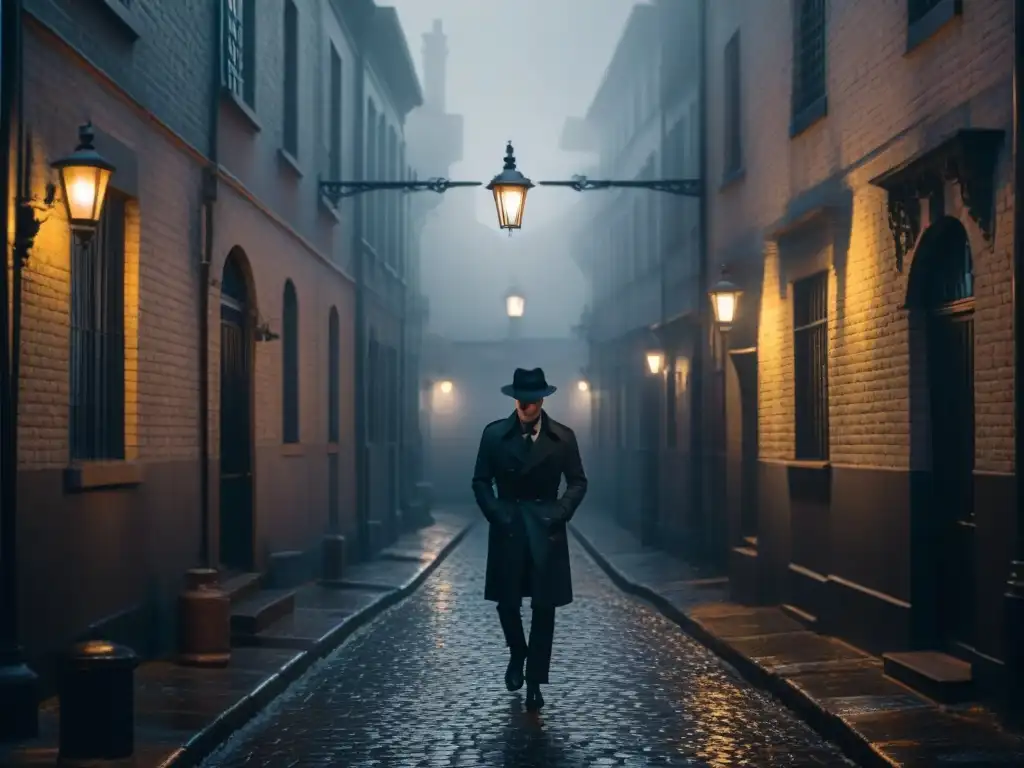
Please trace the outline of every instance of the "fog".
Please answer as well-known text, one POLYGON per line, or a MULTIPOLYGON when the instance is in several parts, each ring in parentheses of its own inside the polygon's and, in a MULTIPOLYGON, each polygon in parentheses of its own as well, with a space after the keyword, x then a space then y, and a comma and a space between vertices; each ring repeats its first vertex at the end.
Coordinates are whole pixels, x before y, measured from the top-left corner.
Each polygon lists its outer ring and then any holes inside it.
MULTIPOLYGON (((421 82, 425 83, 423 37, 440 19, 448 44, 444 113, 463 116, 462 159, 451 164, 446 174, 450 179, 487 182, 501 170, 506 140, 514 143, 519 170, 534 181, 564 179, 587 171, 597 158, 559 150, 559 141, 565 119, 585 114, 608 65, 634 0, 522 0, 511 5, 490 0, 389 0, 398 11, 421 82)), ((449 190, 426 217, 421 251, 421 284, 430 306, 428 329, 452 341, 500 339, 509 331, 503 296, 513 285, 523 291, 527 301, 520 332, 523 337, 565 338, 570 335, 587 300, 584 279, 571 257, 573 206, 586 205, 582 195, 567 189, 538 187, 531 191, 524 212, 523 229, 512 236, 498 230, 492 196, 483 188, 449 190)))

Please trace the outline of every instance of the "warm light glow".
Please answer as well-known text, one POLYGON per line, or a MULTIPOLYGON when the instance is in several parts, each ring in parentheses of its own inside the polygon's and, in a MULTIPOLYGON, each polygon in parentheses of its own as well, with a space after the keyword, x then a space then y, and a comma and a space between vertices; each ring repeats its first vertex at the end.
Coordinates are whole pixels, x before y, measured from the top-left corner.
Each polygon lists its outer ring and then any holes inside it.
POLYGON ((525 307, 525 298, 519 295, 513 294, 506 297, 506 311, 508 316, 514 318, 522 317, 524 315, 525 307))
POLYGON ((723 267, 722 278, 709 290, 709 294, 716 322, 722 326, 728 326, 733 323, 742 291, 727 279, 729 270, 723 267))
POLYGON ((647 364, 650 374, 655 375, 661 373, 664 365, 664 357, 663 353, 655 351, 646 353, 646 358, 647 364))
POLYGON ((579 391, 584 393, 589 391, 589 383, 585 380, 580 380, 577 385, 579 391))
POLYGON ((440 383, 439 388, 441 392, 446 395, 450 394, 453 389, 453 382, 446 380, 440 383))
POLYGON ((735 293, 718 293, 712 297, 717 322, 725 324, 733 322, 737 301, 737 297, 735 293))
POLYGON ((493 187, 493 191, 500 228, 509 230, 520 229, 525 205, 527 188, 517 184, 498 184, 493 187))

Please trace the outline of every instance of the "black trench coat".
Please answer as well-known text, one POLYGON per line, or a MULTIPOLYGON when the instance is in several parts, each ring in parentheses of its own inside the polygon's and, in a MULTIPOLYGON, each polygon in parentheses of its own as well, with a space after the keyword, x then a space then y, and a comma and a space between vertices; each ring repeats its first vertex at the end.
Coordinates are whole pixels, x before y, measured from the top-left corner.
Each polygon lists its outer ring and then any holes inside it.
POLYGON ((472 484, 477 503, 490 524, 484 598, 491 601, 518 603, 523 597, 531 597, 534 605, 565 606, 573 600, 566 526, 585 496, 587 483, 575 435, 570 428, 555 421, 542 411, 540 432, 532 446, 528 446, 514 412, 510 417, 487 424, 482 434, 472 484), (557 494, 564 474, 567 487, 560 499, 557 494), (528 551, 533 568, 526 568, 528 551))

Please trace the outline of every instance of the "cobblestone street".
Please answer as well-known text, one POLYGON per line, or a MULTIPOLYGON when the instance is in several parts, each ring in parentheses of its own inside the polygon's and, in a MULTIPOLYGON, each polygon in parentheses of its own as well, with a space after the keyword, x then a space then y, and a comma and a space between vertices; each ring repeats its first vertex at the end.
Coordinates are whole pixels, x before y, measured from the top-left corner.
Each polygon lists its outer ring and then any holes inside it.
POLYGON ((572 543, 576 603, 558 611, 551 684, 544 689, 547 704, 539 718, 522 711, 522 692, 511 694, 504 689, 503 674, 507 658, 494 605, 482 599, 487 526, 480 524, 413 596, 373 622, 310 671, 268 709, 205 761, 207 768, 246 766, 541 766, 557 767, 690 765, 817 766, 850 765, 838 752, 772 699, 733 676, 711 654, 654 611, 619 592, 576 543, 572 543))

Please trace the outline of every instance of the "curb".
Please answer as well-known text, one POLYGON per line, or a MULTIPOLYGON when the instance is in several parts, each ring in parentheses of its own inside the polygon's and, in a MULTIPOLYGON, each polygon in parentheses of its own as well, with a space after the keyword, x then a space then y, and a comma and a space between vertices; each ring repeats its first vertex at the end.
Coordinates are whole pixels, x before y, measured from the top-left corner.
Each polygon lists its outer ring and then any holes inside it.
POLYGON ((749 683, 772 694, 798 715, 822 737, 839 746, 846 756, 861 765, 873 768, 893 768, 898 765, 883 754, 850 725, 782 677, 761 666, 755 661, 737 651, 726 642, 651 588, 633 581, 612 564, 577 527, 569 524, 573 534, 584 549, 620 590, 645 600, 689 635, 735 669, 749 683))
POLYGON ((312 648, 298 655, 280 669, 262 682, 259 686, 223 712, 162 762, 158 768, 194 768, 213 752, 227 739, 254 717, 316 662, 335 650, 357 629, 412 594, 448 556, 476 524, 475 520, 468 523, 446 544, 429 564, 400 587, 384 594, 362 609, 349 616, 331 630, 312 648))

